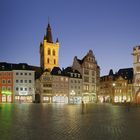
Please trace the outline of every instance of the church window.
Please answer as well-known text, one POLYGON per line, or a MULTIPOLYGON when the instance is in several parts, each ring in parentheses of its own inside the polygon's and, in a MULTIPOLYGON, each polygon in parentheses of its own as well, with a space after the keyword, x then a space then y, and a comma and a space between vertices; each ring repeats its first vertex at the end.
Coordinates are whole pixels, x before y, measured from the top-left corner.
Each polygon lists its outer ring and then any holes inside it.
POLYGON ((49 48, 48 51, 48 55, 51 55, 51 52, 49 48))
POLYGON ((56 60, 54 58, 54 64, 56 64, 56 60))
POLYGON ((47 60, 48 63, 50 63, 49 57, 47 60))
POLYGON ((55 50, 53 50, 53 56, 55 56, 55 50))

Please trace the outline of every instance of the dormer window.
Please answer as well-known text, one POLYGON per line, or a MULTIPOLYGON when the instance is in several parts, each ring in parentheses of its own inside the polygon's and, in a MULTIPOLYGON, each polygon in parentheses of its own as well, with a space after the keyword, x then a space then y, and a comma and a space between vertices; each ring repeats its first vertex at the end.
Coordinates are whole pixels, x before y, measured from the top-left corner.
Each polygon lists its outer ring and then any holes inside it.
POLYGON ((58 74, 61 74, 61 71, 59 69, 58 74))

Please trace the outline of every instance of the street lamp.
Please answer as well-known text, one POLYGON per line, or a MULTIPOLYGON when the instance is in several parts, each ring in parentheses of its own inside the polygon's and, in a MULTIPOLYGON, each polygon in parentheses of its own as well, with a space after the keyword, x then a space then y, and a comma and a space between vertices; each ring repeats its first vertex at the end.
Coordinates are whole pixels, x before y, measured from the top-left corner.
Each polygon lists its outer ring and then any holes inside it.
POLYGON ((71 94, 73 102, 74 105, 74 100, 75 92, 73 89, 70 94, 71 94))
POLYGON ((113 86, 112 97, 112 102, 114 102, 114 98, 115 90, 114 89, 116 85, 114 82, 112 85, 113 86))

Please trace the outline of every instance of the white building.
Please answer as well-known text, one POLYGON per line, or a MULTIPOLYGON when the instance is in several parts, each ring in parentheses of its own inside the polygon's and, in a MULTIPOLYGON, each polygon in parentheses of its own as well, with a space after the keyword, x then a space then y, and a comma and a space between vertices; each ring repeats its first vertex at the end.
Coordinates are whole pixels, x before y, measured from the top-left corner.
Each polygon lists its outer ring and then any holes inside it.
POLYGON ((14 102, 26 102, 30 103, 34 101, 35 99, 35 95, 34 86, 35 86, 34 84, 35 72, 31 70, 13 70, 13 80, 14 86, 13 90, 14 94, 14 102))
POLYGON ((71 104, 76 104, 81 103, 82 99, 83 101, 82 92, 82 77, 80 73, 81 72, 79 72, 76 70, 72 69, 72 67, 68 67, 63 71, 65 71, 65 75, 68 75, 69 79, 69 94, 68 96, 70 105, 71 104))

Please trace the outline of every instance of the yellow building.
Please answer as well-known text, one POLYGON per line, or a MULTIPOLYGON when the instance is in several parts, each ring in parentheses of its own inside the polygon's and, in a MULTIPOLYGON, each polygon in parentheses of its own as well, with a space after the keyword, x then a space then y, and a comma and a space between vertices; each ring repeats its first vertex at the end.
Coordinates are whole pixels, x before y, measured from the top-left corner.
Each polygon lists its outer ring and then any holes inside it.
POLYGON ((40 44, 40 64, 42 69, 45 70, 47 68, 50 72, 53 68, 54 67, 59 67, 59 49, 60 45, 58 40, 58 38, 54 44, 51 31, 51 27, 49 23, 48 24, 47 31, 45 36, 44 37, 43 43, 42 41, 40 44))

